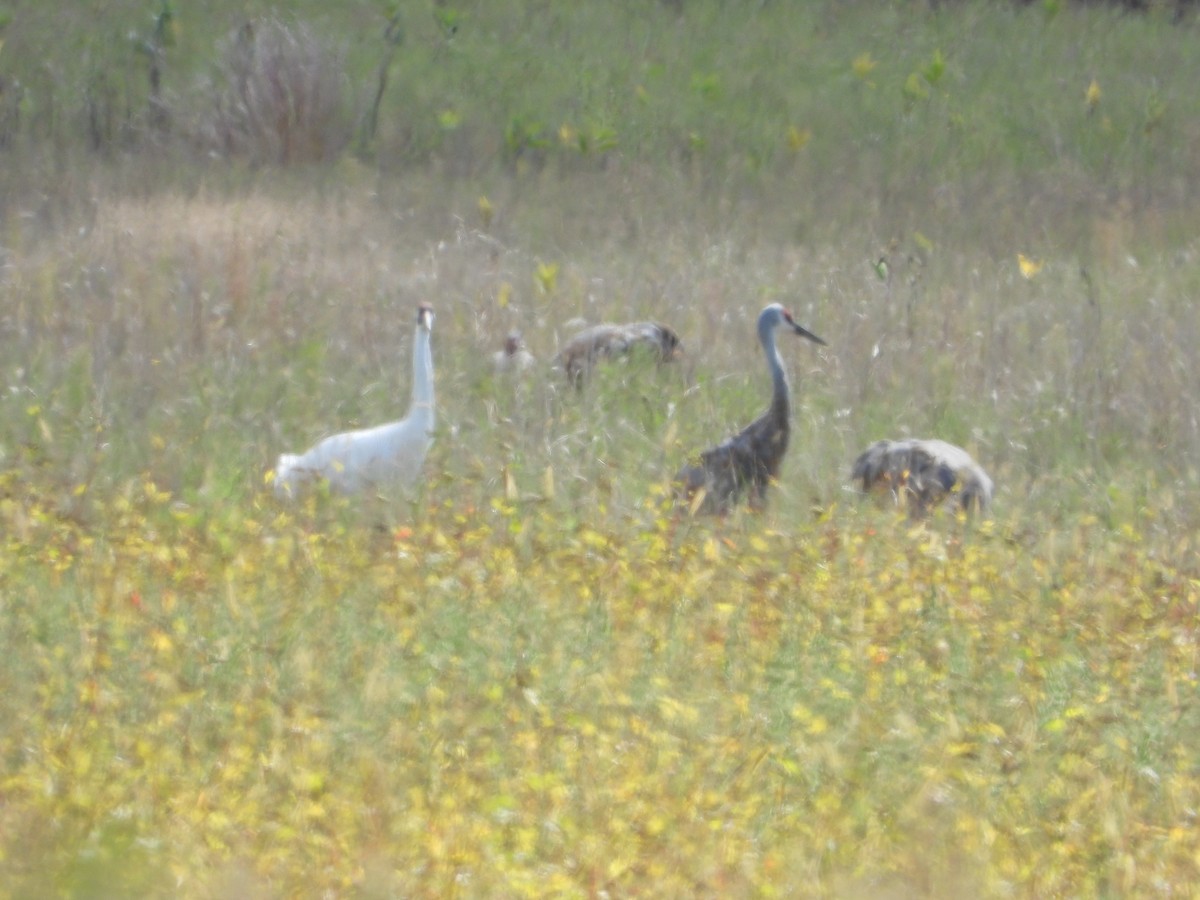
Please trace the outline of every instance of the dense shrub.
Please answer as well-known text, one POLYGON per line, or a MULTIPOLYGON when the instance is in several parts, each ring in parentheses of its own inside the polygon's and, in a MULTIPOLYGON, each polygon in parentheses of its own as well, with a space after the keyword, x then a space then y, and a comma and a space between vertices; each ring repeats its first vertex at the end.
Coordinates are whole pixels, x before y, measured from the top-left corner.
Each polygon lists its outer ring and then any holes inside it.
POLYGON ((227 156, 248 158, 256 162, 283 164, 327 161, 335 157, 350 139, 354 118, 344 73, 344 54, 303 23, 289 24, 273 18, 245 24, 220 42, 216 71, 205 88, 208 106, 202 115, 198 135, 208 148, 227 156))

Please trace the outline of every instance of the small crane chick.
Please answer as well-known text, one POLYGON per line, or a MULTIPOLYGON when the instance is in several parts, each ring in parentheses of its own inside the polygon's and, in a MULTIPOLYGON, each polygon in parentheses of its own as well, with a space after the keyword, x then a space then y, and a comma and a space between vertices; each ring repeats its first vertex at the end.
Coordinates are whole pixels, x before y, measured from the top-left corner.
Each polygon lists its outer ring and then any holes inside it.
POLYGON ((493 356, 493 370, 496 375, 507 373, 519 374, 528 371, 536 362, 534 356, 526 349, 522 335, 519 331, 513 330, 507 336, 502 350, 497 351, 493 356))

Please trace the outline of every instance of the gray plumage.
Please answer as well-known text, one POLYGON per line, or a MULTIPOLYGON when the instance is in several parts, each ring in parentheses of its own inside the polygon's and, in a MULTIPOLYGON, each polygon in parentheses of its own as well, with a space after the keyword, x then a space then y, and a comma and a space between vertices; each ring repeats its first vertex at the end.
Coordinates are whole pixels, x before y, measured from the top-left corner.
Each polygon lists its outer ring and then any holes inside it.
POLYGON ((616 358, 643 349, 661 363, 672 361, 682 350, 682 343, 676 332, 666 325, 653 322, 636 322, 627 324, 601 324, 584 329, 569 340, 555 358, 555 362, 565 373, 572 384, 580 387, 598 360, 616 358))
POLYGON ((905 439, 896 441, 881 440, 872 444, 854 462, 851 478, 861 483, 863 491, 890 491, 898 503, 904 501, 913 515, 922 516, 949 497, 964 509, 984 511, 990 506, 994 491, 993 481, 977 462, 962 448, 939 439, 905 439))
POLYGON ((765 504, 767 487, 777 476, 789 443, 791 391, 787 376, 776 346, 775 331, 782 324, 797 334, 824 346, 826 342, 796 323, 784 307, 777 303, 766 306, 758 317, 757 332, 772 379, 773 388, 772 401, 767 411, 743 430, 723 443, 701 453, 698 465, 685 466, 676 477, 685 498, 695 504, 698 491, 704 492, 696 511, 706 513, 725 513, 738 503, 745 492, 752 508, 762 508, 765 504))

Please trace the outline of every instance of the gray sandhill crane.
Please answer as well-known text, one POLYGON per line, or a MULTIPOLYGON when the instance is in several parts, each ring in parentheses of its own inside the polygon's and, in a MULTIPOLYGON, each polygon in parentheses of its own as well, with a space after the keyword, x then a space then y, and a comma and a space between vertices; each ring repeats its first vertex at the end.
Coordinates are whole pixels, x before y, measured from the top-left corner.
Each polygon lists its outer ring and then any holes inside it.
POLYGON ((626 324, 603 324, 584 329, 566 343, 555 359, 556 365, 563 370, 574 385, 580 387, 598 360, 605 358, 614 358, 635 352, 640 348, 648 350, 660 363, 672 361, 682 352, 682 343, 676 332, 666 325, 653 322, 637 322, 626 324))
POLYGON ((274 490, 281 499, 291 498, 305 485, 323 479, 328 480, 331 490, 341 493, 356 493, 370 486, 393 484, 412 484, 420 478, 425 458, 433 442, 434 416, 434 375, 430 341, 434 315, 431 307, 423 302, 418 308, 413 350, 413 378, 410 408, 404 419, 371 428, 340 433, 326 438, 301 455, 281 454, 275 470, 274 490))
POLYGON ((765 504, 767 487, 777 476, 789 443, 790 427, 790 385, 775 342, 775 330, 782 325, 817 344, 826 345, 825 341, 795 322, 791 314, 781 304, 773 303, 764 308, 758 317, 757 332, 773 382, 772 401, 767 411, 743 430, 723 443, 701 453, 698 465, 689 465, 680 470, 676 479, 699 513, 725 513, 735 505, 745 490, 752 508, 761 509, 765 504), (698 491, 705 491, 702 499, 696 500, 698 491))
POLYGON ((923 516, 935 506, 950 497, 965 510, 977 509, 982 512, 990 506, 994 491, 993 481, 977 462, 962 448, 939 439, 906 439, 897 441, 881 440, 870 445, 855 461, 851 477, 860 482, 864 491, 889 491, 897 502, 906 502, 912 516, 923 516))
POLYGON ((534 365, 536 361, 532 354, 526 349, 522 335, 519 331, 514 330, 509 333, 506 339, 502 350, 496 352, 493 356, 493 370, 496 375, 507 373, 521 374, 527 371, 534 365))

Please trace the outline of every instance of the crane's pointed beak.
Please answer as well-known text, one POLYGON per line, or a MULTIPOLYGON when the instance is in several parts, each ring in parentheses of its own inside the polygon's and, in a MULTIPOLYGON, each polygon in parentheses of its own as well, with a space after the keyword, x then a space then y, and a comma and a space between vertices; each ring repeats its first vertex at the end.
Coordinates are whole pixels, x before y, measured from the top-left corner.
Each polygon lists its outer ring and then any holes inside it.
POLYGON ((792 326, 797 334, 802 336, 818 344, 827 346, 827 342, 802 326, 792 321, 792 326))

